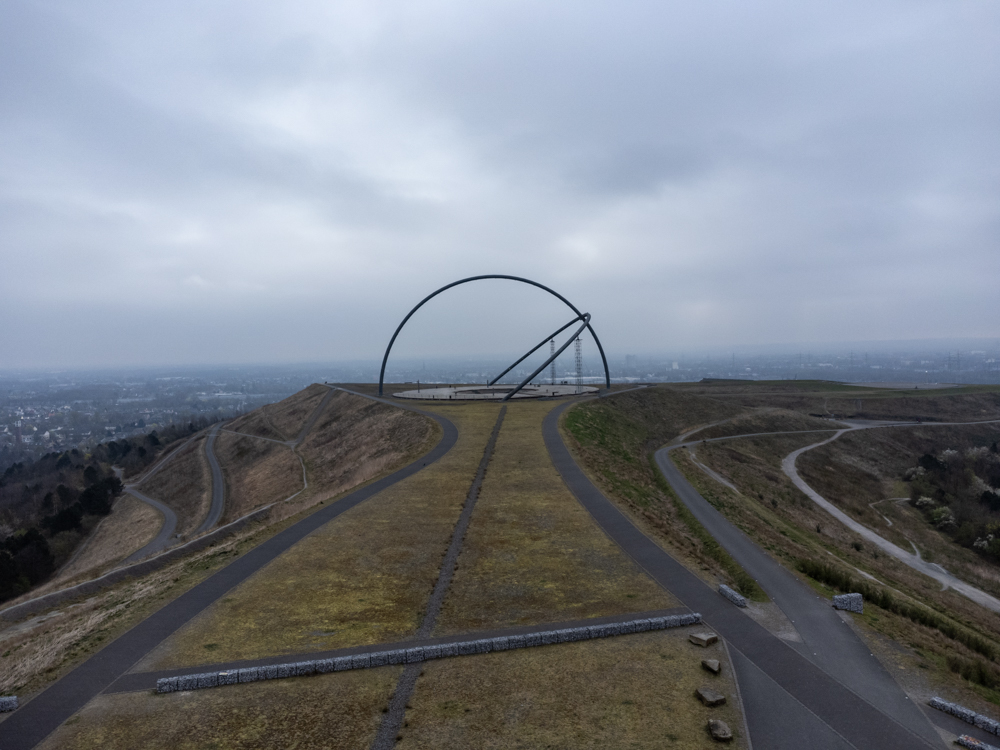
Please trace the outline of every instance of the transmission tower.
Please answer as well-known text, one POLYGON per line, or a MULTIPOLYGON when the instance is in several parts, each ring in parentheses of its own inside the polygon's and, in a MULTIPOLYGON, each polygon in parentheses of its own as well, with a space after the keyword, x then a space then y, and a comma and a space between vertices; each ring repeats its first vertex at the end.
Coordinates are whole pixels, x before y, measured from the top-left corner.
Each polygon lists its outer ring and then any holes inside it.
POLYGON ((579 337, 574 341, 575 353, 576 377, 576 393, 579 394, 582 392, 582 341, 579 337))
MULTIPOLYGON (((556 383, 556 364, 554 358, 550 366, 550 383, 553 387, 556 383)), ((550 356, 555 357, 555 342, 553 338, 550 342, 550 356)))

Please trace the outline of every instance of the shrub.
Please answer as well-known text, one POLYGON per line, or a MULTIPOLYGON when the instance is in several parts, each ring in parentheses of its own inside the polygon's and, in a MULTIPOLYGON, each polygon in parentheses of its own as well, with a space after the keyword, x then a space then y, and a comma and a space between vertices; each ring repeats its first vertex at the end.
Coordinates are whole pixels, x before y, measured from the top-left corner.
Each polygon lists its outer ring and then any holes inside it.
POLYGON ((984 638, 957 625, 943 616, 925 607, 896 599, 889 591, 862 579, 855 579, 851 573, 835 565, 816 562, 810 559, 801 559, 797 568, 811 578, 846 593, 861 593, 865 600, 876 606, 907 618, 914 622, 937 630, 949 638, 963 644, 971 650, 981 654, 991 660, 996 658, 997 650, 995 646, 984 638))

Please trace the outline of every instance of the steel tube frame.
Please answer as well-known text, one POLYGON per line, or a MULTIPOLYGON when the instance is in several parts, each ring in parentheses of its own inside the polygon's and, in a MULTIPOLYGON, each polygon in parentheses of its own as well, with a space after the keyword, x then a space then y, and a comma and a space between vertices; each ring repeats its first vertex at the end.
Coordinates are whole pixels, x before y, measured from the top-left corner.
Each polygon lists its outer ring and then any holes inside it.
MULTIPOLYGON (((498 274, 490 274, 465 278, 442 287, 426 297, 410 311, 396 329, 388 345, 384 355, 381 367, 379 383, 379 395, 383 395, 384 374, 388 357, 392 347, 398 335, 407 322, 417 310, 434 297, 452 287, 474 281, 488 279, 503 279, 516 281, 537 287, 553 295, 564 303, 580 317, 584 314, 564 297, 553 290, 537 282, 521 277, 498 274)), ((603 348, 595 332, 588 322, 586 326, 593 338, 599 350, 604 368, 607 388, 611 388, 609 369, 603 348)))
POLYGON ((558 357, 585 329, 589 327, 590 317, 589 313, 584 313, 584 324, 554 353, 535 371, 530 375, 513 390, 503 397, 500 401, 505 402, 511 398, 558 357))
POLYGON ((547 342, 553 339, 563 331, 584 318, 584 316, 580 315, 570 321, 552 334, 548 336, 532 349, 493 379, 487 385, 492 386, 501 378, 525 359, 531 355, 540 348, 547 342))

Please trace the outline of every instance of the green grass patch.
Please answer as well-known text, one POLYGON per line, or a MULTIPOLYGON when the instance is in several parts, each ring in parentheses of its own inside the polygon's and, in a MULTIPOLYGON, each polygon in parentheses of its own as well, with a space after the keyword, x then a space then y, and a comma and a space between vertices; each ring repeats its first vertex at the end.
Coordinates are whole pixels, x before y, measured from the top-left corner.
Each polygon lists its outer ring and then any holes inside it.
POLYGON ((720 565, 733 580, 738 591, 745 596, 755 601, 765 602, 770 600, 757 583, 714 538, 675 494, 655 464, 655 456, 650 452, 648 459, 655 473, 655 479, 662 492, 672 499, 679 518, 693 535, 701 542, 703 552, 720 565))
POLYGON ((730 409, 710 399, 688 396, 660 388, 652 388, 612 398, 578 405, 567 412, 563 425, 579 445, 584 461, 610 495, 625 501, 663 530, 670 530, 661 512, 668 502, 675 517, 703 554, 719 566, 743 595, 757 601, 767 601, 767 597, 757 584, 696 519, 674 494, 656 466, 653 455, 654 450, 690 426, 690 419, 707 422, 730 415, 730 409))
MULTIPOLYGON (((884 588, 877 586, 866 580, 856 578, 849 572, 838 566, 802 558, 797 568, 811 578, 843 592, 861 593, 867 602, 924 626, 932 628, 992 661, 997 658, 997 649, 995 645, 981 636, 957 625, 946 617, 925 607, 900 599, 884 588)), ((994 683, 978 682, 987 687, 1000 686, 1000 674, 993 668, 984 666, 994 683)), ((970 667, 962 667, 967 671, 975 671, 970 667)))

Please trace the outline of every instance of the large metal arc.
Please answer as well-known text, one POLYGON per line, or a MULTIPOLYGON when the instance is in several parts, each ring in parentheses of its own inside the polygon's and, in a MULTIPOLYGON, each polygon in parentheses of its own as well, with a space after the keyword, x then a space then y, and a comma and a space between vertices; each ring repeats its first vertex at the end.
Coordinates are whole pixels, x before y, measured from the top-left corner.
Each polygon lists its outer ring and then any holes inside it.
POLYGON ((556 351, 537 369, 523 381, 514 389, 505 395, 501 400, 505 402, 510 399, 555 360, 589 325, 590 317, 589 313, 583 313, 583 325, 556 351))
POLYGON ((530 356, 536 351, 565 330, 579 321, 584 320, 584 316, 582 315, 576 317, 556 331, 550 335, 546 337, 538 344, 502 372, 487 383, 487 385, 492 386, 515 367, 530 356))
MULTIPOLYGON (((379 396, 383 393, 384 374, 388 357, 392 347, 398 335, 409 319, 415 314, 417 310, 434 297, 451 288, 462 284, 485 279, 503 279, 516 281, 534 286, 551 294, 563 302, 578 316, 582 317, 583 313, 564 297, 548 287, 526 278, 509 275, 492 274, 470 277, 453 282, 442 287, 426 297, 409 312, 396 329, 386 349, 381 366, 379 384, 379 396)), ((586 326, 596 343, 601 356, 606 378, 606 387, 610 388, 610 376, 606 357, 599 339, 588 321, 586 326)))

